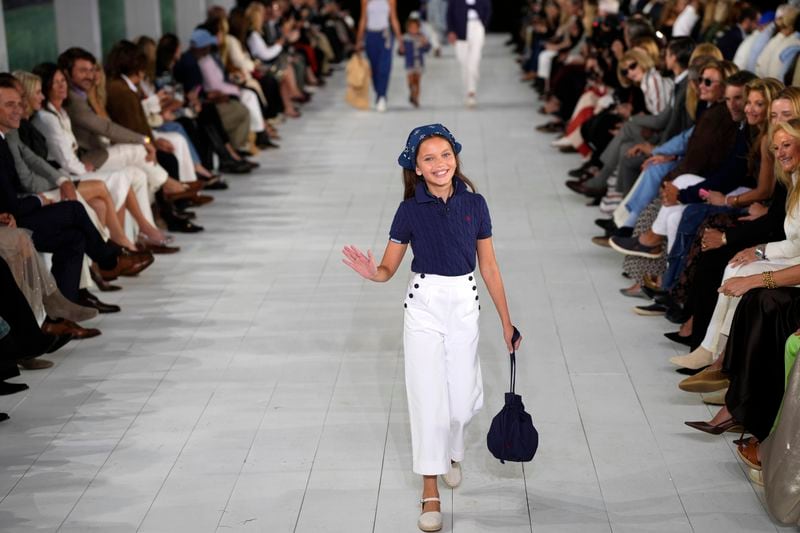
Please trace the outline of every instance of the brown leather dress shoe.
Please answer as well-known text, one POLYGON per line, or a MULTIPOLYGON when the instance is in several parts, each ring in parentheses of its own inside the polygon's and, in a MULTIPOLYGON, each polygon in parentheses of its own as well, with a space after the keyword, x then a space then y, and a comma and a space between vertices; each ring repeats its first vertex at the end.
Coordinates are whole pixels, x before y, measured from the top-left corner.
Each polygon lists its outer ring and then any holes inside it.
POLYGON ((47 319, 42 327, 42 332, 51 335, 71 335, 75 339, 85 339, 95 337, 100 335, 101 331, 95 328, 85 328, 67 319, 62 319, 55 321, 47 319))
POLYGON ((214 201, 214 196, 196 194, 195 196, 188 198, 189 203, 194 206, 201 206, 214 201))
POLYGON ((117 259, 117 264, 112 270, 99 270, 102 278, 107 281, 111 281, 120 276, 135 276, 149 266, 154 260, 152 254, 147 254, 124 251, 117 259))
POLYGON ((36 370, 49 368, 55 365, 53 362, 48 360, 37 358, 31 359, 22 359, 17 361, 17 364, 22 368, 28 370, 36 370))

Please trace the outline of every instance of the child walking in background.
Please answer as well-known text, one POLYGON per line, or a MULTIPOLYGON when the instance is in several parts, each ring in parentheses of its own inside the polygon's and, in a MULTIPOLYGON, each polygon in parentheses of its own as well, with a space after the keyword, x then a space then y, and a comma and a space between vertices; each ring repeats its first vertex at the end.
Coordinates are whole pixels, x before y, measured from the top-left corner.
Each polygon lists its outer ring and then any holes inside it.
POLYGON ((431 46, 427 38, 421 31, 421 20, 418 12, 412 12, 406 24, 406 33, 403 38, 404 42, 406 70, 410 94, 409 100, 415 107, 419 107, 419 99, 421 78, 424 67, 424 54, 430 50, 431 46))

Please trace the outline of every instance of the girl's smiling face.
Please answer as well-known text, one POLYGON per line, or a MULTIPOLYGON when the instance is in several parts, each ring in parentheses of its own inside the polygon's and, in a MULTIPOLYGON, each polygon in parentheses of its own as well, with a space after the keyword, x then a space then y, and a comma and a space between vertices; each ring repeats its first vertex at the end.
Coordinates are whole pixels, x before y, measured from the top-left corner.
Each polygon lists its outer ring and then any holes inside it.
POLYGON ((457 165, 456 155, 450 143, 442 137, 434 136, 422 141, 417 150, 416 173, 423 177, 430 190, 449 186, 455 173, 457 165))

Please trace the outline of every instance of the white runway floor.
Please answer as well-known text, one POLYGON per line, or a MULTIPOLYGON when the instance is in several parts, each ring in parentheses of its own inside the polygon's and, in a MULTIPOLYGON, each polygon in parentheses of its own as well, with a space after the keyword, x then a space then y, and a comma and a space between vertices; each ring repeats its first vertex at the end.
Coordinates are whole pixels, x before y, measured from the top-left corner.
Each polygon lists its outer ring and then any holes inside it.
POLYGON ((396 278, 384 286, 364 282, 340 263, 340 250, 347 242, 382 253, 402 190, 396 158, 412 126, 440 120, 463 142, 465 170, 488 200, 493 217, 496 248, 508 290, 512 315, 527 339, 519 354, 518 388, 541 433, 541 446, 533 463, 500 465, 487 451, 484 438, 492 415, 500 408, 508 369, 496 314, 488 299, 483 307, 481 348, 487 405, 469 428, 463 486, 452 492, 441 485, 446 532, 766 532, 777 531, 736 458, 731 434, 717 438, 684 427, 683 420, 708 420, 712 411, 695 396, 677 390, 679 378, 666 359, 682 350, 660 335, 674 328, 661 318, 636 317, 630 309, 641 302, 619 296, 621 256, 590 244, 597 212, 563 186, 567 170, 578 165, 577 156, 564 156, 548 146, 552 138, 533 131, 542 120, 532 90, 517 81, 517 67, 497 36, 486 47, 479 110, 470 111, 461 106, 459 74, 453 58, 431 59, 423 83, 423 108, 413 111, 407 103, 402 63, 396 59, 388 113, 357 112, 344 105, 341 70, 306 109, 305 118, 285 124, 281 150, 260 155, 261 169, 249 177, 230 177, 231 189, 198 212, 206 233, 178 238, 181 254, 160 257, 140 278, 123 280, 125 291, 101 295, 124 309, 88 323, 103 330, 102 337, 72 343, 53 357, 55 367, 17 377, 32 387, 26 393, 0 398, 0 409, 12 417, 0 426, 0 531, 122 532, 414 532, 421 482, 410 470, 410 445, 401 348, 402 306, 410 253, 396 278))

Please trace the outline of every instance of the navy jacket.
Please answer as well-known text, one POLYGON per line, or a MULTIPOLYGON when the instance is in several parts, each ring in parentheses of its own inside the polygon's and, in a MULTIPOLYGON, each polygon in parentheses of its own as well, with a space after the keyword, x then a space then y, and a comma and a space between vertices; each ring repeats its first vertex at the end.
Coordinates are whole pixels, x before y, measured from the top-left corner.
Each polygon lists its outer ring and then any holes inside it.
MULTIPOLYGON (((458 40, 466 40, 467 36, 467 31, 468 9, 471 7, 466 5, 466 0, 449 0, 447 8, 447 31, 455 33, 458 40)), ((491 17, 491 0, 476 0, 475 4, 472 8, 476 10, 485 28, 488 30, 489 21, 491 17)))

